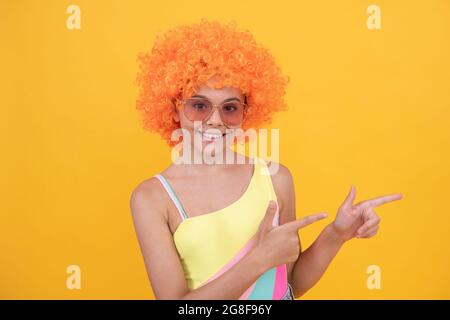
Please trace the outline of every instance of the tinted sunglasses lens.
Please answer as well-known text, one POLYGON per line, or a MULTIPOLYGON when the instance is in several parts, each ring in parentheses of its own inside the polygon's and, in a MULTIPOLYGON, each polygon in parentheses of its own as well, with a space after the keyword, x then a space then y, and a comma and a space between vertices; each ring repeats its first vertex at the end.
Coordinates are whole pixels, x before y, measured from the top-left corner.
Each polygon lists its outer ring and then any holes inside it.
POLYGON ((187 118, 192 121, 203 121, 208 117, 211 112, 212 108, 212 104, 207 100, 199 99, 188 99, 185 104, 184 111, 187 118))
POLYGON ((242 103, 238 102, 228 102, 230 103, 225 103, 220 110, 221 112, 221 117, 223 122, 229 125, 238 125, 243 121, 244 111, 244 106, 242 103))
MULTIPOLYGON (((210 115, 213 109, 213 105, 209 100, 203 99, 187 99, 184 106, 184 112, 186 117, 191 121, 203 121, 207 119, 210 115)), ((237 102, 228 102, 219 107, 221 119, 224 123, 228 125, 239 125, 243 121, 244 115, 244 104, 237 102)))

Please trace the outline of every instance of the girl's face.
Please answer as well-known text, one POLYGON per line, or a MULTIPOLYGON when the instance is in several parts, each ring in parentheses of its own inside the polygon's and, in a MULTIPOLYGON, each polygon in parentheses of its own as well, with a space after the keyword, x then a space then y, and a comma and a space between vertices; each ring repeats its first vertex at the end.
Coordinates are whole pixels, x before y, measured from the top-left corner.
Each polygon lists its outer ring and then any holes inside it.
MULTIPOLYGON (((191 121, 186 115, 182 107, 175 111, 173 116, 174 120, 180 123, 180 127, 185 130, 185 134, 190 134, 191 150, 202 155, 205 151, 212 156, 216 156, 218 152, 223 153, 233 140, 229 135, 232 135, 234 130, 241 128, 242 123, 231 126, 228 124, 224 123, 218 108, 214 108, 210 116, 202 122, 198 121, 191 121)), ((203 85, 193 94, 191 98, 197 97, 206 99, 216 106, 221 104, 227 100, 233 103, 239 102, 244 102, 244 96, 239 89, 232 87, 225 87, 218 89, 211 88, 207 85, 203 85)))

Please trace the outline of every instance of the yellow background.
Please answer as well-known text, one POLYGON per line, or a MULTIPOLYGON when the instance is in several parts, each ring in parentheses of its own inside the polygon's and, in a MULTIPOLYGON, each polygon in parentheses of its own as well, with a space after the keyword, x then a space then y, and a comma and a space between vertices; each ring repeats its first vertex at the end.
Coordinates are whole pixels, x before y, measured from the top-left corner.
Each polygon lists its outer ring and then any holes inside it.
MULTIPOLYGON (((295 179, 298 217, 323 210, 333 216, 353 183, 357 189, 357 200, 401 191, 405 199, 377 208, 383 222, 377 236, 369 240, 353 240, 345 245, 319 283, 302 298, 307 299, 332 299, 450 298, 449 205, 450 121, 450 1, 238 1, 4 1, 0 2, 1 67, 0 78, 1 129, 0 274, 0 298, 55 299, 104 298, 153 299, 133 226, 129 206, 130 193, 139 182, 164 169, 170 162, 169 148, 159 138, 142 130, 135 107, 137 89, 133 82, 137 71, 136 54, 150 49, 155 35, 180 23, 196 22, 202 17, 227 21, 234 19, 274 53, 283 71, 291 77, 287 95, 290 111, 278 114, 271 127, 280 129, 282 163, 290 169, 295 179), (67 290, 66 285, 66 267, 72 263, 81 267, 81 290, 67 290), (381 290, 367 290, 366 267, 373 264, 381 266, 381 290), (373 3, 381 7, 381 30, 368 30, 366 8, 373 3), (81 7, 81 30, 68 30, 66 9, 72 3, 81 7)), ((300 235, 305 249, 331 218, 303 230, 300 235)))

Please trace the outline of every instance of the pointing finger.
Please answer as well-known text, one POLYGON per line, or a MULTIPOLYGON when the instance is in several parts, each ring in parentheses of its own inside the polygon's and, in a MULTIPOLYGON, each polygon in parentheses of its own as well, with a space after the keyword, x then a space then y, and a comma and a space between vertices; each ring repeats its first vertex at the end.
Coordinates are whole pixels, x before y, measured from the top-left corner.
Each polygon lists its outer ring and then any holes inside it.
POLYGON ((382 196, 367 200, 361 202, 356 205, 358 206, 366 207, 370 207, 374 208, 386 203, 402 199, 403 194, 392 194, 390 195, 382 196))
POLYGON ((320 213, 316 214, 310 215, 300 219, 286 223, 286 227, 296 230, 303 228, 317 221, 325 218, 328 216, 327 213, 320 213))

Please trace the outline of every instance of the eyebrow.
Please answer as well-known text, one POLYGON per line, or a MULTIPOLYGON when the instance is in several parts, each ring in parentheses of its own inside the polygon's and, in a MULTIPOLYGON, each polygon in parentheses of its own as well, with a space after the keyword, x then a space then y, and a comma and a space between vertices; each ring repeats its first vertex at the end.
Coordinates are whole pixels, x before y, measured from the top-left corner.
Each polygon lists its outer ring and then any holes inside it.
MULTIPOLYGON (((241 101, 240 99, 236 97, 231 97, 233 98, 224 99, 226 100, 222 101, 222 103, 234 100, 238 100, 240 103, 241 101)), ((195 95, 191 97, 193 98, 197 97, 200 98, 204 98, 209 100, 206 96, 200 95, 195 95)))

